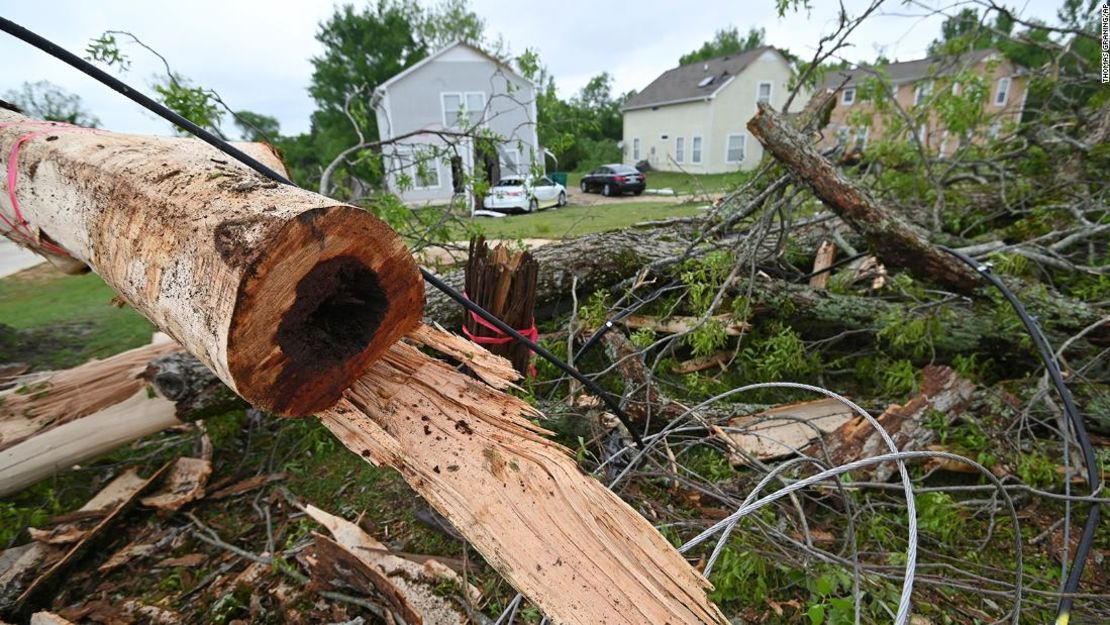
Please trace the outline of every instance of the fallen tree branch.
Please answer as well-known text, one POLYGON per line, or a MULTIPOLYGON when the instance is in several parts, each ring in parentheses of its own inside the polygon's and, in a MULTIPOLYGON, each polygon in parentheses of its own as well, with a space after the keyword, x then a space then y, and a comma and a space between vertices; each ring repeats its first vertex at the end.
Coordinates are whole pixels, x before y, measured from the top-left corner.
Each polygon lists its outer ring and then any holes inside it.
POLYGON ((914 275, 963 293, 974 293, 981 285, 979 277, 957 260, 939 249, 930 242, 925 231, 888 208, 881 206, 867 190, 847 177, 841 170, 822 155, 808 138, 796 130, 767 104, 760 102, 755 116, 748 122, 747 127, 766 149, 793 174, 796 180, 809 186, 814 194, 864 237, 876 255, 884 264, 905 269, 914 275))

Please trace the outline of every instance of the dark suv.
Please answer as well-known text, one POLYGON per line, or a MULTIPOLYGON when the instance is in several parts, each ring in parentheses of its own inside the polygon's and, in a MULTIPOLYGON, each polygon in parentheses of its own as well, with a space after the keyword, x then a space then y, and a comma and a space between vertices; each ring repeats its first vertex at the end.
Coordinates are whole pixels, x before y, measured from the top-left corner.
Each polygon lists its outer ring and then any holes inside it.
POLYGON ((628 192, 638 195, 642 194, 646 187, 646 176, 631 165, 611 164, 602 166, 583 176, 580 183, 580 189, 584 192, 600 192, 606 196, 622 195, 628 192))

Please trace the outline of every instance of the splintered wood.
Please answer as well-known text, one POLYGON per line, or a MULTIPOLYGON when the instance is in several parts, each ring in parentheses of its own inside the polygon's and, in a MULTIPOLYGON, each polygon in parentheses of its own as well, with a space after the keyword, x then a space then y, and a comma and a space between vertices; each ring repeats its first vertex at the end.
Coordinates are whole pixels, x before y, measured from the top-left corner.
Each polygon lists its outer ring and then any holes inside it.
MULTIPOLYGON (((470 299, 502 321, 525 334, 533 327, 538 269, 538 265, 529 251, 511 252, 507 246, 500 244, 491 250, 483 236, 471 240, 465 272, 466 294, 470 299)), ((527 372, 531 354, 527 346, 514 340, 509 340, 501 332, 485 326, 471 314, 464 319, 464 328, 493 354, 507 358, 521 375, 527 372)))
MULTIPOLYGON (((395 344, 348 392, 337 407, 321 414, 321 421, 350 449, 370 462, 395 467, 412 487, 450 521, 500 573, 556 622, 580 625, 727 623, 723 616, 706 597, 707 583, 646 520, 610 491, 580 470, 566 449, 544 437, 546 432, 527 419, 541 415, 520 399, 502 394, 405 344, 395 344)), ((451 339, 426 329, 424 338, 431 346, 451 339)))

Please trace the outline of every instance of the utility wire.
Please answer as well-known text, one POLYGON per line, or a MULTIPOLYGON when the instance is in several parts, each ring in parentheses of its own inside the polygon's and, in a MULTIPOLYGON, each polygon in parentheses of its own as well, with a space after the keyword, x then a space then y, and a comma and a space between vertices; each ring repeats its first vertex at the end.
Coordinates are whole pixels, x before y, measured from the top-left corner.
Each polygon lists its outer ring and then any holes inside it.
MULTIPOLYGON (((232 157, 269 179, 282 184, 296 186, 293 182, 240 150, 228 142, 138 91, 87 61, 47 39, 5 18, 0 17, 0 30, 21 40, 88 75, 161 117, 232 157)), ((421 267, 420 271, 427 282, 444 293, 467 309, 495 326, 581 383, 593 393, 600 397, 625 427, 638 447, 643 447, 643 440, 633 423, 615 398, 589 378, 535 342, 529 339, 445 283, 425 268, 421 267)))
MULTIPOLYGON (((1065 382, 1054 352, 1036 321, 1027 311, 1018 297, 991 270, 989 265, 981 263, 954 249, 940 246, 942 250, 957 258, 975 270, 1003 294, 1017 314, 1031 337, 1055 387, 1062 400, 1064 411, 1070 421, 1086 465, 1088 484, 1094 495, 1103 490, 1099 467, 1088 432, 1070 391, 1065 382)), ((1093 542, 1100 518, 1100 504, 1096 501, 1091 506, 1059 604, 1056 625, 1067 625, 1073 603, 1072 594, 1076 592, 1093 542)))

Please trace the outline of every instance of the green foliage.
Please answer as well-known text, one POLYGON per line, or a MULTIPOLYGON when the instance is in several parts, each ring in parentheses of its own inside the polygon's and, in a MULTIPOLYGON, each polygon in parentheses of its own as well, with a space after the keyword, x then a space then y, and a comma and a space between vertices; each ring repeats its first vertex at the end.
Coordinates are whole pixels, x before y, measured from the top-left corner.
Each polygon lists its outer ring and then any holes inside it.
POLYGON ((656 341, 656 333, 652 328, 648 328, 641 328, 631 333, 630 340, 637 348, 643 349, 648 347, 656 341))
POLYGON ((963 520, 952 496, 943 492, 928 492, 915 495, 916 509, 919 529, 941 543, 951 543, 963 529, 963 520))
POLYGON ((699 357, 710 356, 725 346, 728 340, 728 336, 721 321, 715 318, 711 318, 690 332, 685 338, 686 342, 692 349, 694 356, 699 357))
POLYGON ((910 360, 895 360, 884 367, 881 373, 881 383, 883 392, 887 395, 893 397, 900 397, 916 391, 918 386, 918 369, 910 360))
POLYGON ((806 578, 806 586, 810 596, 806 606, 806 615, 812 625, 847 625, 854 623, 855 601, 851 595, 853 583, 852 578, 845 570, 829 567, 823 567, 819 574, 806 578))
POLYGON ((907 354, 920 359, 934 351, 934 339, 942 330, 938 316, 933 314, 918 315, 906 312, 903 308, 891 308, 876 320, 877 337, 888 345, 895 354, 907 354))
POLYGON ((609 294, 604 290, 599 289, 593 293, 585 303, 579 306, 578 312, 578 316, 582 323, 587 327, 596 328, 602 325, 608 319, 609 301, 609 294))
POLYGON ((768 336, 761 339, 753 339, 747 347, 743 349, 742 354, 746 369, 758 380, 763 381, 780 380, 813 373, 820 367, 816 356, 808 353, 800 336, 790 327, 776 323, 770 327, 768 336))
MULTIPOLYGON (((212 92, 191 85, 189 80, 177 74, 171 74, 168 83, 154 85, 154 89, 162 103, 172 110, 195 123, 203 128, 218 132, 224 113, 212 92)), ((183 136, 190 134, 183 129, 175 128, 175 132, 183 136)))
MULTIPOLYGON (((6 549, 22 531, 25 527, 43 527, 51 517, 61 513, 64 509, 53 488, 45 487, 41 484, 32 488, 37 491, 34 505, 23 506, 14 502, 6 501, 0 502, 0 549, 6 549)), ((24 492, 22 499, 27 499, 24 492)))
POLYGON ((1032 450, 1018 454, 1016 471, 1021 480, 1028 485, 1040 488, 1049 487, 1060 479, 1056 472, 1056 463, 1039 450, 1032 450))
POLYGON ((30 117, 94 128, 99 125, 99 120, 85 110, 80 96, 66 92, 62 88, 47 81, 39 81, 32 83, 24 82, 19 90, 9 90, 3 94, 3 98, 15 105, 30 117))
POLYGON ((684 65, 726 55, 736 54, 765 45, 765 28, 752 27, 743 38, 736 26, 730 26, 726 28, 717 30, 713 38, 705 43, 698 49, 680 57, 679 64, 684 65))
POLYGON ((700 446, 695 448, 688 453, 678 458, 683 466, 704 479, 714 483, 723 481, 732 477, 736 474, 727 457, 723 452, 715 448, 707 446, 700 446))

